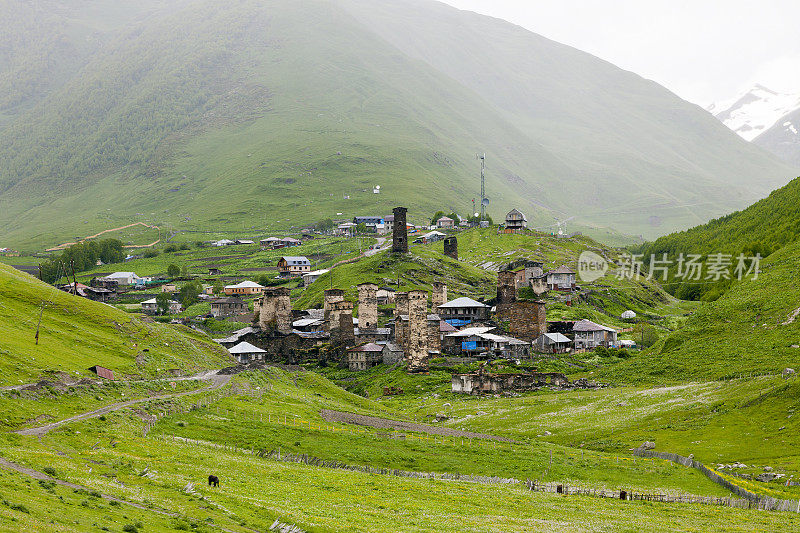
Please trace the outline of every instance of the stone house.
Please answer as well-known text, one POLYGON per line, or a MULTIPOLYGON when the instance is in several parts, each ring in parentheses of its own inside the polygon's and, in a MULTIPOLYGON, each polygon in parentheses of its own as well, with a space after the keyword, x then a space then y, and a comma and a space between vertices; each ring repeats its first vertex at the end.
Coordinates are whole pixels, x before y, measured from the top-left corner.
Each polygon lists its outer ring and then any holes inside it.
POLYGON ((367 343, 362 345, 352 348, 347 351, 348 359, 348 366, 351 371, 359 371, 371 368, 383 362, 383 347, 374 343, 367 343))
POLYGON ((229 297, 227 298, 221 298, 210 301, 211 313, 212 315, 217 318, 234 316, 240 314, 248 312, 248 305, 239 297, 229 297))
MULTIPOLYGON (((156 315, 158 312, 158 306, 156 298, 155 298, 141 302, 141 308, 144 313, 152 315, 156 315)), ((169 301, 168 314, 177 314, 181 313, 183 309, 181 303, 176 301, 169 301)))
POLYGON ((444 229, 451 229, 455 226, 455 222, 453 219, 446 216, 443 216, 437 220, 436 227, 444 229))
POLYGON ((384 345, 382 353, 382 359, 384 364, 395 364, 400 361, 404 359, 405 355, 403 348, 397 344, 393 343, 388 343, 384 345))

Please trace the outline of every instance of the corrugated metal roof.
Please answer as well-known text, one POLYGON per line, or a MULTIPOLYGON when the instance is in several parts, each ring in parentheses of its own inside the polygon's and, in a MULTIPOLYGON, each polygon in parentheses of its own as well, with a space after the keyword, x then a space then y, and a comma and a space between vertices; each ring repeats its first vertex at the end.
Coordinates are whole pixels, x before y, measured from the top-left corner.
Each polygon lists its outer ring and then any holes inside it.
POLYGON ((291 265, 310 265, 309 259, 303 256, 285 256, 280 259, 285 261, 291 265))
POLYGON ((251 353, 266 353, 266 351, 255 346, 247 342, 244 341, 229 349, 230 354, 251 353))
POLYGON ((461 297, 438 306, 439 309, 446 308, 456 308, 475 307, 484 308, 489 307, 468 297, 461 297))
POLYGON ((597 324, 587 319, 583 319, 575 323, 573 327, 573 331, 581 332, 596 331, 601 331, 603 330, 613 332, 617 332, 612 328, 597 324))

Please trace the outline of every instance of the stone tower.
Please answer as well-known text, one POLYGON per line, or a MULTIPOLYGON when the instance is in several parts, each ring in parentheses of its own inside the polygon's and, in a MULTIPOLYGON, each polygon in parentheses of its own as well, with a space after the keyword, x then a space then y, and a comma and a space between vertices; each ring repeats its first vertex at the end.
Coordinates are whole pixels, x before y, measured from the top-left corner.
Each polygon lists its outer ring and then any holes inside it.
POLYGON ((545 301, 517 300, 510 308, 507 313, 509 316, 509 333, 514 337, 529 342, 533 342, 541 335, 547 332, 546 311, 546 306, 545 301))
POLYGON ((409 372, 424 372, 428 370, 428 362, 427 299, 428 295, 425 291, 417 290, 408 292, 408 317, 409 315, 408 349, 406 355, 409 372))
POLYGON ((408 320, 407 322, 409 311, 409 294, 406 292, 395 292, 395 298, 394 321, 394 329, 395 342, 407 350, 408 348, 408 320), (406 321, 402 320, 404 315, 406 317, 406 321))
POLYGON ((446 303, 447 299, 447 284, 440 282, 433 282, 432 303, 432 313, 438 313, 438 307, 446 303))
POLYGON ((407 227, 406 218, 407 208, 403 207, 395 207, 393 210, 394 218, 392 252, 395 253, 408 253, 407 227))
POLYGON ((336 345, 351 346, 355 345, 355 337, 353 321, 353 315, 354 303, 344 300, 331 303, 328 313, 329 318, 328 322, 330 330, 331 342, 336 345))
POLYGON ((358 286, 358 317, 359 329, 361 332, 371 330, 375 330, 378 326, 378 313, 377 294, 378 286, 373 283, 363 283, 358 286))
POLYGON ((326 289, 324 292, 323 315, 325 323, 326 332, 331 333, 333 329, 338 328, 338 317, 331 316, 331 309, 333 304, 344 301, 344 291, 340 289, 326 289))
POLYGON ((452 258, 458 261, 458 245, 456 236, 452 236, 444 239, 444 255, 452 258))
POLYGON ((291 333, 292 329, 292 316, 291 309, 290 290, 286 288, 279 288, 275 289, 265 289, 262 296, 257 302, 254 320, 263 331, 275 331, 285 334, 291 333))
POLYGON ((516 286, 515 281, 516 275, 512 270, 505 269, 498 272, 497 293, 496 303, 497 315, 500 320, 504 320, 508 319, 508 311, 516 300, 516 286))

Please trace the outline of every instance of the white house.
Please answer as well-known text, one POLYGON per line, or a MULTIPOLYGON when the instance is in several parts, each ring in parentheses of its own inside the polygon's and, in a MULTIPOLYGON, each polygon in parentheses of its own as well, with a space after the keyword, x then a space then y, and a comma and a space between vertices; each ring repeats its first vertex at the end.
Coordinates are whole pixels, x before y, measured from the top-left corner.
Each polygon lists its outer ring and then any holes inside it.
POLYGON ((143 283, 145 279, 138 276, 133 272, 116 272, 104 277, 102 280, 107 281, 116 281, 119 286, 128 286, 135 285, 143 283))
POLYGON ((591 350, 600 346, 607 348, 612 348, 617 346, 617 331, 612 328, 594 323, 594 322, 584 319, 575 323, 573 327, 573 332, 575 333, 574 344, 576 349, 584 349, 591 350))
POLYGON ((264 361, 264 356, 267 352, 247 342, 242 341, 228 350, 236 359, 239 364, 246 364, 255 361, 264 361))

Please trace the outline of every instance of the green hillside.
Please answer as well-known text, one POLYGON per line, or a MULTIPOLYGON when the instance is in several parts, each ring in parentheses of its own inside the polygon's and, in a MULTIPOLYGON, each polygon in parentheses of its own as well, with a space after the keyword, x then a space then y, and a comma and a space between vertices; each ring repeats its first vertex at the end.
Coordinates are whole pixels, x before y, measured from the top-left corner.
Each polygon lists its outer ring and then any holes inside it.
POLYGON ((778 373, 787 367, 798 369, 800 360, 800 320, 796 320, 800 301, 800 270, 800 243, 794 243, 780 249, 762 262, 761 271, 756 280, 748 279, 735 283, 718 300, 699 307, 692 317, 687 320, 684 327, 668 336, 647 353, 608 371, 607 376, 622 382, 676 382, 689 380, 716 379, 755 373, 778 373))
POLYGON ((118 377, 163 375, 172 368, 187 373, 226 366, 231 362, 230 356, 210 339, 188 328, 161 324, 143 320, 103 304, 67 294, 0 263, 0 386, 34 382, 46 373, 65 372, 78 379, 93 376, 88 367, 99 365, 113 370, 118 377), (42 317, 38 345, 34 342, 40 312, 42 317))
MULTIPOLYGON (((706 257, 710 254, 730 254, 736 257, 742 253, 749 257, 759 254, 763 257, 800 238, 800 177, 742 211, 738 211, 684 231, 671 234, 635 248, 636 253, 642 253, 647 264, 654 255, 658 260, 666 253, 674 262, 682 252, 685 256, 696 254, 706 257)), ((674 278, 678 266, 674 264, 669 276, 669 282, 664 284, 668 291, 681 297, 697 299, 708 295, 712 299, 723 293, 732 281, 723 279, 716 283, 703 279, 696 282, 674 278)))
MULTIPOLYGON (((508 24, 427 2, 411 3, 402 17, 394 4, 279 0, 226 2, 199 0, 171 4, 147 3, 119 11, 69 1, 58 3, 56 27, 90 27, 103 39, 87 53, 66 49, 68 73, 51 76, 44 67, 23 78, 30 87, 40 79, 57 80, 27 92, 6 116, 0 135, 0 208, 4 245, 36 248, 137 221, 190 230, 288 227, 342 214, 386 213, 399 202, 424 213, 442 209, 468 213, 478 190, 476 152, 487 152, 491 213, 498 219, 510 206, 522 207, 535 227, 549 226, 558 217, 652 236, 701 221, 751 202, 792 175, 785 166, 741 140, 700 109, 686 103, 656 85, 581 52, 557 44, 508 24), (478 33, 492 34, 493 44, 476 51, 478 33), (440 37, 458 25, 448 42, 440 37)), ((31 63, 17 51, 0 68, 3 76, 19 76, 13 65, 31 63)))

